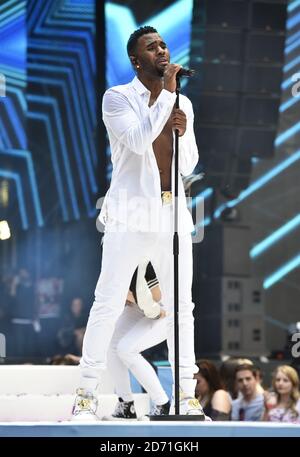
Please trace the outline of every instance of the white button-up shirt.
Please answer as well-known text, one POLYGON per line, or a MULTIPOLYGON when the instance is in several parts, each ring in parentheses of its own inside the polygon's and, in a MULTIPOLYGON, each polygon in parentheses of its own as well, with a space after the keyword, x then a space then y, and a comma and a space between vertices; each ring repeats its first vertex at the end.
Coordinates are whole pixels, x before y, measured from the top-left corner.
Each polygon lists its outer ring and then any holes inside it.
MULTIPOLYGON (((157 231, 157 223, 160 219, 162 208, 160 175, 152 144, 162 131, 171 114, 176 98, 176 94, 163 89, 153 105, 149 107, 150 92, 136 76, 129 84, 112 87, 105 92, 103 99, 103 120, 107 129, 111 148, 111 156, 113 167, 111 183, 102 208, 100 219, 104 224, 110 221, 117 221, 124 224, 132 230, 151 231, 157 231)), ((190 175, 198 162, 198 152, 194 134, 193 123, 194 116, 191 102, 187 97, 180 94, 180 107, 185 113, 187 117, 187 126, 185 134, 179 138, 179 172, 183 175, 190 175)), ((182 180, 179 175, 178 193, 179 197, 179 232, 191 232, 193 228, 192 218, 187 208, 182 180)), ((174 162, 172 168, 172 192, 174 189, 174 162)))

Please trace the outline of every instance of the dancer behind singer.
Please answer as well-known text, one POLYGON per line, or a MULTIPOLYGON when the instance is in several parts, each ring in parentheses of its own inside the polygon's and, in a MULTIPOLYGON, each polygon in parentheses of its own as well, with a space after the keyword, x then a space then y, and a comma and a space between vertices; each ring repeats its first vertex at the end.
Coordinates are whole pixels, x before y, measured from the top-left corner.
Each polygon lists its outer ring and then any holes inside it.
POLYGON ((196 414, 205 417, 201 407, 194 395, 196 382, 193 378, 198 369, 195 364, 193 303, 191 294, 192 282, 192 244, 191 233, 194 229, 191 216, 187 208, 181 175, 190 175, 198 162, 198 154, 193 127, 193 110, 191 102, 187 97, 180 95, 180 109, 174 109, 176 97, 176 75, 182 66, 170 63, 170 55, 166 43, 154 28, 147 26, 137 30, 130 36, 127 46, 128 55, 137 75, 130 83, 108 89, 103 98, 103 119, 107 129, 111 148, 113 168, 111 184, 100 215, 105 227, 101 273, 95 291, 95 300, 91 309, 83 344, 82 358, 80 364, 82 377, 73 409, 73 418, 91 420, 96 419, 97 402, 95 395, 101 372, 106 366, 107 353, 117 320, 123 310, 130 282, 137 265, 146 258, 151 261, 158 278, 166 311, 167 339, 170 363, 174 374, 173 299, 173 193, 174 177, 173 150, 174 146, 173 135, 175 128, 179 133, 179 247, 180 251, 179 260, 179 347, 180 389, 181 393, 180 414, 196 414))
POLYGON ((117 322, 108 353, 108 368, 114 381, 116 393, 119 399, 114 412, 111 416, 104 416, 104 420, 137 419, 130 383, 129 369, 148 394, 154 405, 150 415, 168 415, 170 406, 169 400, 151 364, 142 356, 141 352, 164 341, 167 336, 165 313, 163 306, 160 302, 161 294, 157 279, 151 264, 146 261, 140 264, 135 272, 131 282, 125 308, 117 322))

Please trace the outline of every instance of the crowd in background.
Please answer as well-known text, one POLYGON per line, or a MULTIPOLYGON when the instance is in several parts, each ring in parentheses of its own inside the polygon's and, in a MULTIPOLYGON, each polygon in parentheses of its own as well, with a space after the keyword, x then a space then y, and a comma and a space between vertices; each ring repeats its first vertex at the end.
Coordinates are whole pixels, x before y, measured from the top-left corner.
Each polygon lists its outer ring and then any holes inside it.
POLYGON ((25 268, 20 268, 16 274, 0 278, 0 331, 6 338, 6 356, 14 358, 27 358, 52 356, 57 353, 72 353, 76 355, 80 354, 85 327, 87 320, 87 311, 82 298, 78 296, 67 299, 62 295, 62 280, 57 278, 44 278, 38 282, 34 281, 29 271, 25 268))
MULTIPOLYGON (((50 356, 51 363, 58 364, 77 364, 81 354, 81 348, 87 320, 87 312, 82 297, 72 297, 66 304, 61 303, 58 311, 57 306, 57 296, 50 305, 51 312, 41 320, 41 302, 45 301, 37 291, 37 287, 27 269, 21 268, 18 273, 0 280, 0 332, 7 337, 7 343, 8 355, 16 357, 42 355, 50 356), (52 340, 44 348, 44 353, 40 350, 43 346, 41 337, 43 328, 46 336, 52 335, 52 340)), ((254 365, 252 361, 248 359, 230 358, 218 366, 209 360, 202 360, 198 362, 199 371, 195 376, 197 383, 195 392, 206 414, 214 420, 261 421, 300 423, 300 405, 299 376, 296 369, 288 365, 279 365, 273 374, 271 386, 265 386, 260 369, 254 365)), ((166 345, 164 344, 159 348, 152 349, 143 355, 150 360, 167 359, 166 345)), ((59 281, 55 283, 58 291, 59 281)))
POLYGON ((299 376, 295 368, 288 365, 279 365, 273 374, 271 386, 264 386, 260 370, 248 359, 237 359, 231 358, 221 364, 219 371, 214 363, 208 360, 198 361, 199 372, 194 376, 197 380, 196 395, 202 405, 204 412, 214 420, 257 421, 300 423, 300 403, 299 376))

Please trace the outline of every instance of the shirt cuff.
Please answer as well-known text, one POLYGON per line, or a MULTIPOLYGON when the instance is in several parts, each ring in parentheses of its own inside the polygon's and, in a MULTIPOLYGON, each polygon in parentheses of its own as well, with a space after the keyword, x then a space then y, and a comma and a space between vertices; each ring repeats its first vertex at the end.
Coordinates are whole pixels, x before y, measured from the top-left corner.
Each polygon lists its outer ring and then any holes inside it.
POLYGON ((158 98, 157 99, 158 102, 174 104, 176 100, 176 94, 175 92, 171 93, 171 92, 163 88, 158 98))

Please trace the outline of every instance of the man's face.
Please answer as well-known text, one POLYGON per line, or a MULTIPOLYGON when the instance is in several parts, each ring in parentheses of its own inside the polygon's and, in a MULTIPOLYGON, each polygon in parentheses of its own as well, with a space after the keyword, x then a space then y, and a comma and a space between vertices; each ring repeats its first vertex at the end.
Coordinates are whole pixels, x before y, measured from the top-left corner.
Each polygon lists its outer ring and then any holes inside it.
POLYGON ((237 372, 236 377, 237 382, 239 391, 240 391, 245 398, 250 397, 254 395, 256 391, 257 383, 256 377, 254 375, 250 370, 242 370, 237 372))
POLYGON ((165 43, 158 33, 150 33, 142 36, 138 39, 136 50, 136 57, 137 61, 140 66, 140 70, 152 76, 158 76, 162 77, 164 72, 165 67, 170 61, 170 54, 168 49, 165 43))

